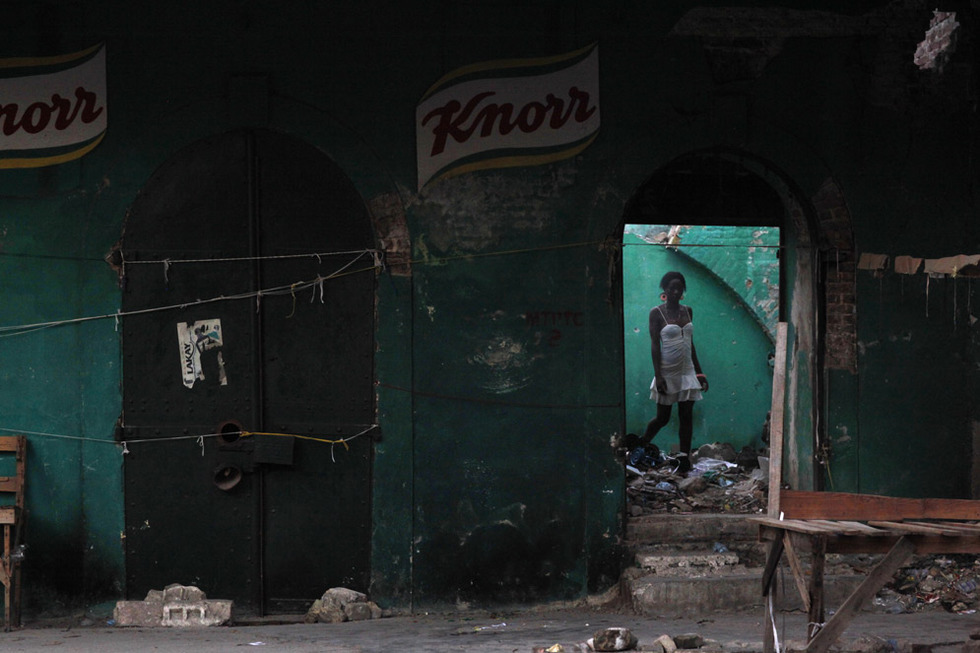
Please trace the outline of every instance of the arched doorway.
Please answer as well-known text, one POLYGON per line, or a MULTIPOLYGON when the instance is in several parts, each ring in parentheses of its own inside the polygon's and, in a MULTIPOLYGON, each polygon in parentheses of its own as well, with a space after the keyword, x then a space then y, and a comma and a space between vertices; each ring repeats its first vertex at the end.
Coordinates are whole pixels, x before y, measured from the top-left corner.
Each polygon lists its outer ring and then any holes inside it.
MULTIPOLYGON (((800 192, 774 167, 746 153, 725 148, 687 153, 662 167, 637 189, 625 208, 623 225, 652 225, 688 228, 687 244, 696 243, 694 248, 668 248, 669 242, 660 243, 658 264, 686 269, 704 293, 700 296, 732 306, 732 310, 699 315, 696 319, 706 328, 697 329, 696 341, 702 366, 713 365, 715 371, 730 368, 731 375, 713 384, 704 404, 722 405, 723 416, 706 425, 720 428, 721 435, 729 437, 732 411, 746 411, 752 432, 741 430, 732 437, 747 445, 760 437, 771 391, 771 371, 758 352, 743 360, 746 350, 737 341, 760 340, 750 329, 756 299, 733 282, 732 275, 719 273, 715 267, 723 256, 744 256, 744 248, 759 246, 750 242, 714 243, 708 238, 691 238, 694 229, 709 229, 716 235, 727 230, 778 230, 778 261, 774 263, 776 295, 773 318, 790 323, 791 350, 787 354, 787 420, 791 425, 784 476, 796 487, 813 487, 820 482, 815 454, 819 440, 821 391, 820 334, 822 329, 819 281, 815 275, 816 251, 811 247, 813 216, 800 192), (729 248, 730 253, 703 257, 692 252, 700 247, 729 248), (738 312, 747 314, 740 318, 748 327, 735 327, 738 312), (705 334, 710 334, 714 341, 705 341, 705 334)), ((649 305, 644 308, 642 324, 629 324, 628 289, 624 288, 624 324, 627 409, 643 410, 641 398, 629 401, 637 383, 629 370, 637 364, 628 339, 643 341, 641 366, 648 386, 652 372, 645 316, 650 307, 659 303, 657 282, 666 269, 642 281, 649 287, 649 305)), ((725 439, 710 432, 699 435, 696 410, 695 445, 725 439)), ((638 418, 627 415, 627 429, 635 428, 638 418)), ((624 287, 629 259, 624 250, 624 287)), ((764 342, 749 345, 757 350, 766 346, 764 342)))
POLYGON ((371 457, 375 416, 373 380, 374 308, 373 236, 364 204, 343 172, 321 151, 295 138, 263 130, 241 130, 200 141, 179 152, 152 176, 131 208, 123 237, 123 438, 127 443, 125 468, 127 594, 135 599, 171 583, 198 585, 211 598, 228 598, 252 612, 300 612, 329 587, 342 586, 366 592, 369 580, 371 457))

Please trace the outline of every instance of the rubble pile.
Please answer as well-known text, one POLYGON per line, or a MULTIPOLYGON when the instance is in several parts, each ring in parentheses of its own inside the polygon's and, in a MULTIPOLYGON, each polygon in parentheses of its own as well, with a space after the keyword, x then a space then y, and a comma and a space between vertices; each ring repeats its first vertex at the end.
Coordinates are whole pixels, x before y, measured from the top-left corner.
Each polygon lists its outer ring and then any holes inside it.
POLYGON ((678 457, 661 452, 655 445, 633 448, 627 452, 627 496, 631 516, 661 513, 691 513, 695 512, 748 514, 765 513, 767 506, 768 472, 760 467, 760 460, 766 460, 762 453, 747 447, 736 453, 731 444, 715 443, 702 446, 692 454, 692 469, 686 473, 679 473, 678 457))

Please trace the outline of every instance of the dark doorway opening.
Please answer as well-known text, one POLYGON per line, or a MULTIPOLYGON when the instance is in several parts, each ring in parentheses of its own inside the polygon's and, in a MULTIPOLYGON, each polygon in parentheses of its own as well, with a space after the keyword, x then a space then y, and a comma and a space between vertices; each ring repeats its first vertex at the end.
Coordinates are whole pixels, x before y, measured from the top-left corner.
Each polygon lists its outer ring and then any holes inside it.
MULTIPOLYGON (((678 158, 656 173, 635 193, 625 210, 623 243, 624 379, 627 433, 642 434, 647 421, 657 413, 648 391, 653 377, 647 313, 660 302, 659 280, 670 269, 685 274, 688 291, 683 302, 694 310, 694 343, 711 387, 694 409, 694 451, 706 444, 712 451, 695 474, 702 474, 712 464, 706 476, 724 488, 749 478, 767 453, 765 430, 771 399, 775 326, 784 314, 784 225, 788 224, 786 204, 772 186, 737 161, 711 153, 698 153, 678 158), (728 468, 708 462, 723 458, 733 466, 728 468)), ((764 473, 754 472, 758 485, 739 483, 745 496, 733 496, 732 489, 688 497, 676 490, 677 477, 661 473, 677 469, 672 457, 677 450, 678 412, 675 408, 671 422, 658 433, 653 448, 634 453, 627 466, 632 515, 654 512, 755 512, 765 508, 764 473)))

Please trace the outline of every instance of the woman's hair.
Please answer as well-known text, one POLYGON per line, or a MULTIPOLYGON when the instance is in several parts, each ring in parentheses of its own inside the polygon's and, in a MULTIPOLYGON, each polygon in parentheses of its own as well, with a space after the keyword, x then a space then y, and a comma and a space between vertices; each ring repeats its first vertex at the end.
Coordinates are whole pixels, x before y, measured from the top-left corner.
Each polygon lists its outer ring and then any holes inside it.
POLYGON ((686 282, 684 276, 680 272, 674 271, 668 271, 662 278, 660 282, 660 287, 664 290, 666 290, 669 284, 675 279, 680 281, 684 289, 686 290, 686 282))

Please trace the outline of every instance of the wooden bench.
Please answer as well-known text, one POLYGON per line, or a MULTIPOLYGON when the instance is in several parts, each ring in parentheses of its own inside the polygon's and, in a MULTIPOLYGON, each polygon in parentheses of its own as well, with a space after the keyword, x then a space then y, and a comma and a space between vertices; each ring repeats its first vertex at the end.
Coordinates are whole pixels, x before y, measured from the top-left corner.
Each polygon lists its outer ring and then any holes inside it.
POLYGON ((777 326, 776 352, 771 411, 768 517, 750 518, 760 526, 760 539, 770 543, 761 588, 765 597, 764 652, 773 653, 775 649, 774 577, 784 553, 808 614, 807 653, 824 653, 840 636, 865 602, 873 597, 912 554, 980 554, 980 501, 963 499, 905 498, 846 493, 781 490, 787 325, 780 322, 777 326), (825 557, 826 553, 883 553, 883 558, 826 623, 823 584, 825 557), (810 552, 810 575, 807 581, 798 551, 810 552))
POLYGON ((12 503, 0 505, 0 528, 2 532, 2 549, 0 559, 0 582, 4 589, 4 629, 8 631, 20 625, 21 574, 20 567, 21 553, 19 549, 23 530, 24 514, 24 498, 27 440, 25 436, 0 436, 0 457, 13 458, 14 476, 0 476, 0 495, 9 494, 12 498, 12 503))
POLYGON ((769 543, 762 588, 766 606, 764 652, 771 653, 775 650, 773 587, 775 572, 784 553, 808 614, 807 653, 823 653, 834 644, 863 605, 875 595, 913 554, 980 554, 980 501, 948 499, 911 499, 858 494, 781 490, 780 497, 782 518, 774 516, 751 518, 760 528, 760 539, 769 543), (824 560, 827 553, 876 553, 885 555, 826 623, 823 586, 824 560), (798 554, 802 550, 811 554, 809 580, 807 580, 798 554))

